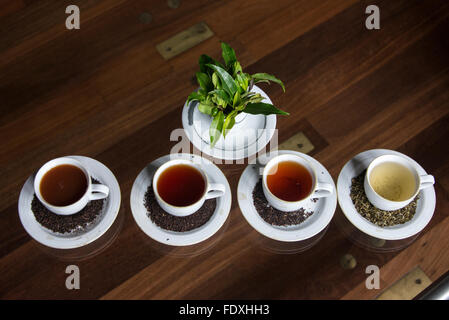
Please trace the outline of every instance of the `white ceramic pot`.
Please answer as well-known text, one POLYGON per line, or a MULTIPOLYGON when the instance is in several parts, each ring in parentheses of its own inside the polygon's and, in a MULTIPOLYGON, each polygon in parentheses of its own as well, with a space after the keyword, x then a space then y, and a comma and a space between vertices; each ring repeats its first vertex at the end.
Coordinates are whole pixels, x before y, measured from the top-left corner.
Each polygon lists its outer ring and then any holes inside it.
MULTIPOLYGON (((221 136, 212 149, 210 143, 209 129, 213 120, 211 116, 201 113, 197 107, 197 102, 194 101, 189 104, 184 105, 182 116, 182 121, 184 130, 188 138, 197 149, 206 154, 219 159, 232 160, 247 158, 262 150, 272 138, 276 129, 276 115, 257 115, 241 113, 236 116, 236 122, 232 129, 228 131, 226 137, 221 136)), ((272 102, 266 93, 257 86, 253 86, 252 92, 259 93, 264 99, 262 102, 272 104, 272 102)))

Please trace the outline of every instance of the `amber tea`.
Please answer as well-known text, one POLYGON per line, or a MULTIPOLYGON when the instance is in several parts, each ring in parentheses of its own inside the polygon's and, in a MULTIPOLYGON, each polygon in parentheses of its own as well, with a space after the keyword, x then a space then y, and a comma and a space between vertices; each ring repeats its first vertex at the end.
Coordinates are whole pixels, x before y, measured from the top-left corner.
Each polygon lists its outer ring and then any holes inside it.
POLYGON ((160 197, 167 203, 173 206, 182 207, 192 205, 201 199, 205 191, 206 186, 206 182, 201 173, 191 165, 179 164, 167 168, 161 173, 157 182, 157 190, 160 197))
POLYGON ((267 185, 272 194, 285 201, 289 201, 293 202, 303 200, 309 195, 312 190, 313 184, 313 179, 308 169, 299 163, 292 161, 285 161, 277 163, 268 173, 267 178, 267 185))
POLYGON ((43 176, 39 186, 40 192, 45 201, 54 206, 68 206, 80 200, 87 190, 88 182, 85 173, 79 167, 72 165, 65 164, 54 167, 43 176))

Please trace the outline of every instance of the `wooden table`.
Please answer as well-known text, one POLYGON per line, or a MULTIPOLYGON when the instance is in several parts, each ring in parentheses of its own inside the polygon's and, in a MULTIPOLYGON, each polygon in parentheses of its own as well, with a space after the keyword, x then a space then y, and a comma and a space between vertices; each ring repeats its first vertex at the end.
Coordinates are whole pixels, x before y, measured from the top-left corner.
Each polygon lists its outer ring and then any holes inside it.
POLYGON ((67 30, 65 9, 72 1, 52 1, 0 0, 0 133, 2 140, 0 152, 0 298, 75 298, 202 299, 255 298, 306 299, 373 298, 414 267, 419 266, 432 281, 449 269, 449 152, 449 2, 445 0, 356 1, 352 0, 272 0, 182 1, 177 9, 168 8, 166 1, 134 0, 80 1, 81 30, 67 30), (207 252, 191 257, 177 257, 177 249, 161 250, 149 241, 133 220, 128 199, 132 183, 142 168, 156 158, 169 153, 176 141, 170 141, 170 132, 181 127, 181 109, 187 95, 197 87, 192 77, 197 70, 197 59, 202 52, 218 58, 220 54, 219 39, 230 43, 248 72, 266 72, 275 74, 286 83, 286 94, 277 85, 262 86, 276 104, 292 114, 288 117, 278 117, 279 141, 283 141, 302 130, 316 147, 311 154, 326 166, 335 180, 342 166, 354 155, 367 149, 382 148, 398 150, 414 158, 436 178, 437 205, 433 219, 413 244, 400 252, 377 254, 358 248, 342 234, 333 221, 323 239, 311 249, 300 254, 282 255, 266 252, 255 241, 255 232, 244 219, 238 207, 236 193, 238 179, 245 165, 220 165, 230 183, 234 199, 226 227, 218 241, 207 252), (50 159, 69 154, 85 155, 101 161, 113 171, 121 186, 122 204, 112 244, 96 255, 82 260, 57 258, 30 238, 19 221, 17 203, 20 190, 28 176, 50 159), (215 36, 166 62, 156 50, 157 44, 201 21, 206 22, 215 36), (72 263, 80 267, 81 290, 67 290, 65 267, 72 263), (381 290, 365 289, 366 265, 380 266, 381 290), (380 7, 381 30, 367 30, 365 9, 371 3, 380 7), (352 254, 358 262, 354 269, 342 269, 339 261, 344 254, 352 254))

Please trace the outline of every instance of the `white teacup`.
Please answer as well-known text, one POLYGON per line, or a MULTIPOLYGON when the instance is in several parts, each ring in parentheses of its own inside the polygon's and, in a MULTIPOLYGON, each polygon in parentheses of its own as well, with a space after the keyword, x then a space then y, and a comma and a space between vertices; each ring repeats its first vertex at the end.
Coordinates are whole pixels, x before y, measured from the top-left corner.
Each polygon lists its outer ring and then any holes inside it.
POLYGON ((204 205, 205 200, 220 197, 225 194, 225 186, 222 184, 214 184, 210 183, 208 178, 205 172, 201 168, 201 167, 191 161, 182 159, 175 159, 167 162, 158 168, 153 177, 152 183, 155 196, 156 199, 161 208, 168 213, 177 216, 187 216, 194 213, 200 209, 204 205), (196 169, 202 176, 204 180, 205 184, 204 191, 201 198, 194 203, 186 206, 178 206, 168 203, 162 199, 158 191, 157 185, 160 175, 168 168, 177 165, 187 165, 192 167, 196 169))
POLYGON ((434 177, 431 175, 420 175, 414 164, 404 157, 396 155, 383 155, 374 159, 370 164, 367 169, 364 182, 364 187, 365 193, 368 199, 373 205, 379 209, 387 211, 392 211, 400 209, 408 205, 417 195, 420 190, 434 185, 435 181, 434 177), (387 162, 391 162, 402 166, 409 169, 415 180, 415 188, 413 193, 405 200, 399 201, 395 201, 387 199, 378 194, 373 187, 370 179, 372 171, 378 166, 387 162))
POLYGON ((92 200, 99 200, 108 197, 109 193, 109 189, 107 186, 100 184, 93 184, 91 181, 91 176, 87 169, 77 160, 67 157, 61 157, 52 160, 44 164, 38 171, 34 180, 34 190, 37 197, 42 204, 48 209, 54 213, 61 215, 70 215, 80 211, 92 200), (67 206, 56 206, 47 202, 42 195, 40 189, 42 179, 47 172, 60 165, 71 165, 77 167, 85 174, 87 185, 84 195, 77 201, 67 206))
POLYGON ((285 155, 280 155, 273 158, 265 165, 263 172, 262 183, 264 195, 271 206, 281 211, 289 212, 298 210, 306 204, 310 199, 327 197, 333 194, 334 190, 333 186, 329 183, 319 182, 313 164, 301 156, 290 154, 283 154, 285 155), (312 185, 309 194, 299 201, 287 201, 279 198, 271 192, 267 184, 267 176, 271 169, 279 163, 286 161, 292 161, 301 165, 307 169, 312 179, 312 185))

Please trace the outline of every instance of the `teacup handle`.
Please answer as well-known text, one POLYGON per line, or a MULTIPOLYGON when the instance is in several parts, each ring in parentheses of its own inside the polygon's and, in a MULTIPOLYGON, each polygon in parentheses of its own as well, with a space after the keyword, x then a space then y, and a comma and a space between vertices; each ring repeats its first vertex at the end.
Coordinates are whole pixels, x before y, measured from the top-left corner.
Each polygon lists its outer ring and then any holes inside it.
POLYGON ((311 196, 315 198, 320 198, 327 197, 333 194, 334 190, 333 186, 330 184, 329 183, 317 182, 314 194, 311 196))
POLYGON ((419 190, 421 190, 434 185, 435 181, 434 177, 431 175, 421 175, 420 178, 420 183, 419 190))
POLYGON ((225 186, 222 184, 209 184, 208 191, 207 189, 206 196, 205 200, 223 196, 225 193, 225 186))
POLYGON ((109 189, 107 186, 100 184, 92 184, 91 188, 91 192, 89 196, 89 200, 99 200, 108 197, 109 193, 109 189))

